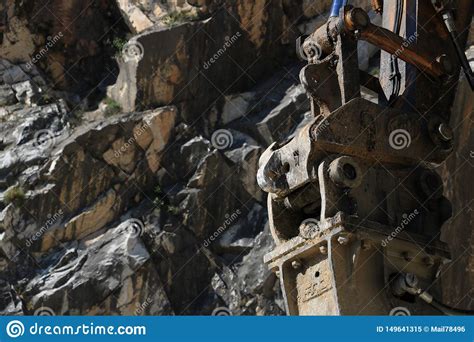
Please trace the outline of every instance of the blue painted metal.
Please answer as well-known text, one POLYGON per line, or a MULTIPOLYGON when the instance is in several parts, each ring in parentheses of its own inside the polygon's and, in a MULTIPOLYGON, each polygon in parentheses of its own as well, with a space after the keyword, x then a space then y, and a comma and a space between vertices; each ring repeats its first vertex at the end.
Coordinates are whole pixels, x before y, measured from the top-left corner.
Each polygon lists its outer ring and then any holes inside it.
POLYGON ((332 6, 331 8, 330 17, 335 17, 339 16, 339 12, 342 7, 346 5, 347 1, 348 0, 333 0, 332 6))

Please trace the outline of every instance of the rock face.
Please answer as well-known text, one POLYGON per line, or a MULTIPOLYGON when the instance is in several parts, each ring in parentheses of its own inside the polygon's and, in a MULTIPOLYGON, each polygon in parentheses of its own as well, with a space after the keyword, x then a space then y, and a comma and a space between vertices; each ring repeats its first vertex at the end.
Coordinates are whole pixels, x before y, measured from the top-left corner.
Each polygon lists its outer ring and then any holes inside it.
MULTIPOLYGON (((263 255, 274 247, 267 225, 266 198, 255 182, 259 156, 271 142, 292 136, 310 116, 309 103, 297 79, 301 64, 294 59, 294 37, 325 18, 330 1, 249 1, 198 0, 178 1, 106 0, 99 3, 79 1, 29 1, 40 15, 34 18, 20 3, 8 0, 4 9, 9 24, 1 29, 0 70, 0 314, 107 315, 210 315, 218 311, 238 315, 284 315, 279 282, 263 263, 263 255), (53 5, 61 14, 61 22, 46 12, 53 5), (93 101, 115 82, 99 106, 93 101), (46 37, 55 42, 45 51, 46 37), (84 12, 75 22, 72 14, 84 12)), ((460 293, 472 284, 465 282, 454 289, 460 293)), ((453 193, 464 204, 469 194, 453 193)), ((465 258, 461 267, 468 267, 470 261, 465 258)), ((447 231, 448 240, 457 235, 447 231)), ((463 231, 460 242, 469 231, 463 231)))
POLYGON ((52 249, 62 242, 80 239, 95 232, 116 219, 125 208, 136 200, 141 187, 146 187, 152 182, 153 174, 160 166, 161 154, 170 138, 176 116, 176 110, 172 108, 163 108, 155 111, 122 117, 118 117, 108 122, 99 122, 64 139, 58 146, 53 148, 49 160, 34 173, 38 183, 25 183, 21 185, 26 191, 25 202, 17 215, 18 208, 11 202, 4 210, 5 217, 15 217, 15 220, 3 224, 6 233, 1 240, 7 250, 12 251, 16 249, 10 242, 12 238, 22 243, 32 237, 41 226, 41 222, 47 222, 53 213, 60 213, 60 219, 54 222, 28 247, 34 250, 45 251, 52 249), (136 191, 120 184, 129 182, 136 184, 136 191))
MULTIPOLYGON (((306 98, 297 84, 298 66, 289 65, 287 73, 279 71, 257 85, 255 81, 294 53, 288 45, 295 35, 287 20, 303 13, 300 6, 290 13, 285 2, 265 7, 249 1, 219 3, 188 3, 147 7, 134 2, 118 1, 117 5, 131 31, 140 34, 132 39, 143 46, 143 55, 121 55, 118 81, 110 91, 116 100, 107 100, 93 113, 84 113, 89 122, 77 120, 77 101, 70 93, 50 90, 59 73, 52 73, 49 65, 40 71, 35 64, 1 61, 2 140, 0 156, 0 278, 5 299, 0 308, 9 314, 120 314, 124 315, 211 314, 217 307, 226 307, 234 314, 283 314, 279 283, 263 264, 263 255, 272 248, 272 240, 266 227, 265 199, 255 180, 259 156, 272 139, 291 135, 309 109, 306 98), (175 11, 195 10, 194 21, 175 26, 166 22, 175 11), (213 49, 229 43, 214 59, 213 49), (112 116, 108 110, 109 105, 118 108, 112 116), (243 73, 245 80, 231 84, 243 73), (276 124, 284 118, 285 125, 276 124), (235 91, 246 88, 243 94, 235 91)), ((46 65, 54 53, 53 48, 43 61, 46 65)))
POLYGON ((136 234, 130 222, 126 221, 117 227, 109 230, 98 238, 88 242, 87 247, 76 243, 65 245, 63 250, 51 256, 50 265, 47 272, 36 276, 26 285, 24 295, 30 298, 27 309, 34 311, 42 308, 46 305, 57 314, 77 315, 82 314, 107 314, 114 313, 124 315, 134 315, 141 307, 142 303, 152 304, 142 308, 141 314, 171 314, 172 311, 155 269, 151 267, 150 256, 140 236, 136 234), (141 290, 136 294, 137 288, 141 290))
POLYGON ((117 71, 113 58, 114 42, 122 39, 124 35, 119 32, 126 32, 127 27, 114 0, 94 1, 73 0, 69 1, 56 0, 52 1, 37 0, 19 3, 13 0, 6 0, 0 6, 0 16, 5 22, 0 31, 0 42, 2 46, 0 53, 0 57, 16 62, 22 62, 30 66, 35 65, 44 70, 53 81, 54 88, 74 93, 87 94, 100 83, 108 85, 109 80, 117 71))
MULTIPOLYGON (((294 56, 294 41, 299 33, 294 24, 303 18, 308 11, 314 15, 321 14, 327 6, 327 1, 311 5, 315 8, 310 12, 310 6, 299 1, 295 4, 279 0, 266 7, 266 1, 251 2, 246 0, 225 1, 207 20, 184 23, 176 27, 151 30, 136 36, 131 43, 144 49, 138 59, 123 58, 117 82, 109 91, 109 95, 120 103, 125 110, 145 109, 156 105, 179 104, 186 108, 187 112, 210 112, 213 103, 221 100, 222 94, 230 94, 255 85, 256 80, 287 63, 290 57, 294 56)), ((186 120, 192 123, 197 117, 190 117, 186 120)))

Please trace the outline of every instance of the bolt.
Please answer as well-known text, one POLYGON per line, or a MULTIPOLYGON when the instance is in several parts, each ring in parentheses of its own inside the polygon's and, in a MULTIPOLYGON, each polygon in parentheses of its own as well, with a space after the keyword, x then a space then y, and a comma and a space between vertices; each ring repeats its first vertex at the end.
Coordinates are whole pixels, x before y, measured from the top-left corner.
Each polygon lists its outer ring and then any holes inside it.
POLYGON ((405 281, 408 286, 412 288, 416 287, 418 283, 418 280, 415 274, 411 273, 407 273, 405 276, 405 281))
POLYGON ((434 264, 434 260, 430 257, 425 257, 423 260, 424 263, 429 267, 433 266, 434 264))
POLYGON ((402 256, 405 260, 406 261, 410 262, 411 261, 413 260, 413 257, 411 256, 410 255, 408 252, 404 252, 403 251, 402 256))
POLYGON ((337 240, 339 244, 343 245, 347 245, 349 242, 349 238, 345 236, 339 236, 337 240))
POLYGON ((445 123, 441 123, 438 128, 438 130, 442 139, 447 142, 451 141, 453 138, 453 132, 451 128, 446 124, 445 123))
POLYGON ((302 265, 300 261, 296 260, 294 260, 294 262, 293 260, 291 264, 293 268, 293 269, 297 270, 301 269, 302 265))
POLYGON ((329 176, 332 181, 338 186, 344 188, 354 188, 360 185, 363 179, 358 175, 361 173, 360 168, 353 158, 346 156, 341 156, 332 161, 329 167, 329 176))
POLYGON ((451 61, 447 56, 443 54, 437 57, 436 60, 442 67, 447 74, 450 75, 454 72, 454 67, 451 61))
POLYGON ((324 255, 326 255, 328 252, 327 247, 323 245, 324 246, 320 246, 319 249, 320 253, 324 255))
POLYGON ((351 164, 347 163, 343 165, 343 173, 346 178, 350 180, 354 180, 356 178, 357 174, 356 169, 351 164))
POLYGON ((355 28, 359 29, 360 28, 365 28, 369 25, 370 21, 370 20, 366 12, 360 8, 355 8, 350 11, 349 16, 350 14, 350 20, 353 24, 355 28))

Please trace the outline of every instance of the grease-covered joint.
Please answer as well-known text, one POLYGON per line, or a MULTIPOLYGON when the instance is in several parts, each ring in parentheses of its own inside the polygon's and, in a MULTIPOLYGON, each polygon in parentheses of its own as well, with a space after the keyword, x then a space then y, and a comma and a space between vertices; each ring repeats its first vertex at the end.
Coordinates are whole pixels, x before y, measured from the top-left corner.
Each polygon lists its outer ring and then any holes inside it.
MULTIPOLYGON (((318 46, 320 53, 317 60, 322 60, 329 55, 334 51, 335 44, 337 40, 337 37, 341 31, 341 26, 344 26, 339 16, 330 17, 327 22, 318 28, 311 34, 307 37, 304 40, 301 44, 301 50, 306 46, 311 46, 313 45, 318 46)), ((307 61, 314 63, 316 59, 310 60, 307 61)))
POLYGON ((329 167, 329 176, 332 181, 337 185, 341 187, 354 188, 360 185, 362 178, 362 174, 361 169, 357 162, 353 158, 346 156, 342 156, 332 161, 329 167))
POLYGON ((444 120, 437 116, 431 118, 428 124, 428 130, 429 136, 434 144, 440 148, 440 149, 446 153, 450 153, 453 148, 453 144, 454 134, 452 130, 448 124, 444 120))

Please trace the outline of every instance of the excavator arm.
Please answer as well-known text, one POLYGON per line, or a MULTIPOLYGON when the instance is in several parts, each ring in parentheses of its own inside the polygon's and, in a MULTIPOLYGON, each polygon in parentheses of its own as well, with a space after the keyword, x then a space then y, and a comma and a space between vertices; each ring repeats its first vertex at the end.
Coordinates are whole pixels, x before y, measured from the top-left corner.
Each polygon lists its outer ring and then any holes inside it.
POLYGON ((440 1, 416 0, 372 1, 373 10, 382 17, 382 26, 373 25, 367 12, 341 1, 334 0, 329 20, 310 35, 299 40, 297 51, 309 63, 301 70, 300 79, 310 99, 313 119, 289 141, 273 143, 261 156, 257 180, 261 188, 268 193, 268 207, 270 227, 276 246, 265 258, 265 262, 278 274, 282 287, 288 315, 387 315, 402 307, 416 315, 456 312, 435 301, 426 291, 437 292, 433 286, 442 266, 450 261, 449 247, 439 239, 442 224, 451 217, 451 203, 443 194, 443 182, 433 168, 444 161, 453 150, 453 131, 449 126, 452 105, 462 69, 472 86, 472 74, 463 51, 473 9, 473 1, 440 1), (380 66, 377 73, 359 70, 358 40, 364 40, 380 49, 380 66), (364 88, 376 94, 375 99, 364 96, 364 88))

